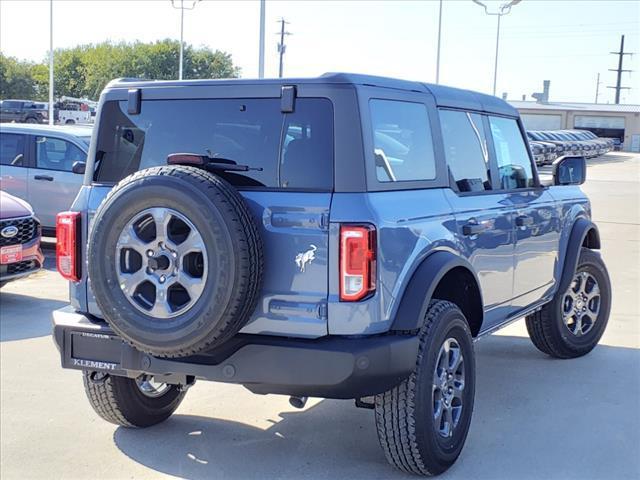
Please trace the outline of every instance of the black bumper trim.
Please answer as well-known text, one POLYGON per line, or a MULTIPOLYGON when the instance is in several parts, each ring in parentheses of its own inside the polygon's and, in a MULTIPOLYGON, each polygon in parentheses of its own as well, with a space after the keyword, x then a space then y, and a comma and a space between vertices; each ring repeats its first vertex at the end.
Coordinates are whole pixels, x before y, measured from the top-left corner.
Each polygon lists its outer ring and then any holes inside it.
POLYGON ((389 390, 408 377, 415 365, 418 348, 418 336, 393 334, 350 338, 330 336, 312 340, 239 334, 223 348, 211 353, 179 359, 157 358, 139 351, 116 336, 106 323, 94 321, 68 307, 53 312, 54 340, 61 354, 63 368, 106 371, 114 375, 135 377, 142 373, 158 375, 191 376, 206 380, 242 384, 254 393, 272 393, 289 395, 348 399, 374 395, 389 390))

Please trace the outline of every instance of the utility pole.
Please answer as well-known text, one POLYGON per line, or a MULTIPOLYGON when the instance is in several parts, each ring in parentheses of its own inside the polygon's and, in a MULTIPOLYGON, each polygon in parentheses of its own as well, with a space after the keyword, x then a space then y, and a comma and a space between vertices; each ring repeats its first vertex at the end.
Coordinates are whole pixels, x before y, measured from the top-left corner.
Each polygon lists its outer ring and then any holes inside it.
POLYGON ((595 101, 596 105, 598 103, 599 95, 599 87, 602 82, 600 82, 600 73, 598 73, 597 76, 596 90, 595 97, 595 101))
POLYGON ((440 69, 440 63, 441 41, 442 17, 443 0, 440 0, 439 5, 439 9, 438 32, 437 48, 436 71, 436 78, 435 83, 439 85, 440 69))
POLYGON ((260 0, 260 13, 259 36, 260 34, 259 43, 259 59, 258 78, 264 78, 264 70, 265 48, 265 6, 266 0, 260 0))
POLYGON ((181 13, 180 26, 180 39, 179 62, 179 80, 183 80, 183 56, 184 44, 183 40, 184 20, 184 14, 185 10, 193 10, 198 2, 202 0, 187 0, 188 5, 185 8, 185 0, 171 0, 173 8, 180 9, 181 13), (179 1, 179 7, 177 2, 179 1))
POLYGON ((623 34, 621 38, 620 52, 610 52, 611 54, 618 55, 618 69, 609 69, 609 71, 617 72, 617 79, 616 86, 608 86, 607 88, 615 89, 615 104, 620 104, 620 91, 624 89, 629 90, 630 87, 621 87, 622 73, 625 72, 631 72, 631 70, 623 69, 623 63, 624 55, 631 55, 631 52, 624 52, 624 40, 625 36, 623 34))
POLYGON ((291 33, 285 31, 285 24, 289 24, 289 22, 286 22, 284 18, 282 18, 278 21, 281 25, 280 32, 277 34, 280 35, 280 41, 278 45, 277 49, 279 53, 279 78, 283 78, 283 57, 286 50, 286 46, 284 43, 284 39, 285 35, 291 35, 291 33))

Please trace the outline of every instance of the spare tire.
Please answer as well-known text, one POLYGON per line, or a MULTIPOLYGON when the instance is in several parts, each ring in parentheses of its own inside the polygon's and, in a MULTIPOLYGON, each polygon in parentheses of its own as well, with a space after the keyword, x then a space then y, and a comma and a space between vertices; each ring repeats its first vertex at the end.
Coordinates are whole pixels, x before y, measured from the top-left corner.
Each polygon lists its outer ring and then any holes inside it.
POLYGON ((143 170, 129 176, 116 185, 97 210, 89 238, 88 259, 88 273, 93 294, 106 320, 116 333, 139 350, 161 357, 183 357, 216 347, 230 338, 244 326, 255 309, 262 283, 263 249, 258 229, 243 199, 231 185, 215 175, 192 167, 164 166, 143 170))

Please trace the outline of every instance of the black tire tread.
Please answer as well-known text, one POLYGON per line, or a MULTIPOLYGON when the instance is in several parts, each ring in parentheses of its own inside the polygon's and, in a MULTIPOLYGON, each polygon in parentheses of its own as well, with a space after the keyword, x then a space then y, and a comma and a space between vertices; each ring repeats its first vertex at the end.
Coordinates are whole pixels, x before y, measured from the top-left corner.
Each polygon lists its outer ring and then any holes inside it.
MULTIPOLYGON (((174 348, 165 352, 152 351, 125 338, 125 341, 139 350, 160 357, 180 357, 192 355, 207 349, 213 348, 227 340, 242 328, 256 307, 262 285, 264 254, 260 234, 243 199, 232 186, 218 176, 198 168, 186 166, 159 166, 138 171, 122 180, 112 189, 104 200, 99 209, 106 208, 118 191, 127 184, 159 175, 167 175, 181 180, 197 188, 214 201, 217 205, 226 204, 228 211, 236 214, 241 220, 234 226, 239 233, 238 238, 246 238, 246 248, 240 248, 239 251, 246 251, 246 255, 237 258, 243 265, 244 274, 240 276, 240 289, 248 289, 245 296, 237 296, 234 302, 228 304, 217 335, 210 335, 200 341, 185 348, 174 348), (212 198, 218 197, 217 201, 212 198)), ((92 252, 88 251, 88 258, 92 258, 92 252)))
MULTIPOLYGON (((396 387, 375 397, 375 412, 377 431, 380 444, 389 463, 404 472, 414 474, 431 476, 440 473, 429 471, 418 449, 415 425, 415 396, 417 376, 414 371, 408 379, 396 387)), ((458 307, 451 302, 439 300, 432 300, 429 305, 423 326, 420 333, 419 346, 416 365, 420 365, 422 358, 426 353, 426 342, 435 323, 440 314, 449 309, 458 307)))

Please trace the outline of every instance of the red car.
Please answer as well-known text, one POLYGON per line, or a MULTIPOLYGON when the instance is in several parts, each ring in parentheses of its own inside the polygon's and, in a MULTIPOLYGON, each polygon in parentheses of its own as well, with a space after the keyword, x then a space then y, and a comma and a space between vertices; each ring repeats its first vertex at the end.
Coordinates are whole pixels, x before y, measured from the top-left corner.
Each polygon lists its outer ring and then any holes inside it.
POLYGON ((40 246, 41 232, 41 226, 29 204, 0 190, 0 287, 10 281, 24 277, 36 272, 42 267, 44 259, 40 246))

